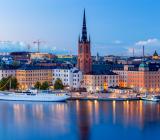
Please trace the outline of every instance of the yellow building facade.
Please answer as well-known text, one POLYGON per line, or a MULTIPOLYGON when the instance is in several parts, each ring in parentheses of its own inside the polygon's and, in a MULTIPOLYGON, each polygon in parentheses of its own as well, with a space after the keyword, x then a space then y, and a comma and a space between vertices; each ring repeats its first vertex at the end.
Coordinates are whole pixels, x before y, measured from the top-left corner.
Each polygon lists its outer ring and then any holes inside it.
POLYGON ((87 74, 83 76, 83 85, 89 93, 90 92, 97 92, 101 91, 108 90, 108 87, 114 87, 119 86, 119 75, 112 73, 110 74, 87 74))
POLYGON ((51 69, 47 69, 33 68, 26 69, 28 68, 24 69, 20 69, 16 70, 16 77, 18 81, 19 85, 19 89, 24 90, 28 89, 32 87, 34 87, 34 86, 38 80, 41 83, 45 82, 45 81, 49 83, 50 85, 52 82, 53 76, 52 71, 51 69))

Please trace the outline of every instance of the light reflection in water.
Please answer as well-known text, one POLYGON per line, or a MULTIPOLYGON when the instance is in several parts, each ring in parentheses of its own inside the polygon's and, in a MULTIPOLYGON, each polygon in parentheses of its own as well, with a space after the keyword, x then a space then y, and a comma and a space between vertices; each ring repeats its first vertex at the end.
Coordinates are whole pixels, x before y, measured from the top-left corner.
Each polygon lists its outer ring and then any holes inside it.
POLYGON ((14 118, 15 122, 19 125, 23 125, 25 123, 26 119, 26 109, 24 104, 13 104, 13 108, 14 118))
POLYGON ((136 121, 137 123, 138 121, 138 126, 140 129, 143 125, 143 121, 142 123, 143 117, 142 119, 143 108, 142 101, 138 101, 137 103, 137 101, 133 102, 125 101, 127 102, 123 102, 123 114, 124 112, 123 116, 124 120, 123 118, 123 123, 126 127, 132 123, 136 121))
MULTIPOLYGON (((160 124, 160 104, 156 103, 152 103, 140 101, 130 101, 120 102, 116 101, 110 102, 101 101, 94 100, 96 101, 81 101, 77 100, 75 101, 69 101, 66 103, 28 103, 6 102, 0 102, 0 130, 2 129, 4 131, 3 133, 13 136, 17 134, 16 130, 12 129, 15 128, 20 127, 24 135, 32 135, 37 132, 37 134, 41 134, 45 139, 50 138, 54 139, 59 138, 63 140, 66 136, 72 139, 87 140, 92 139, 93 136, 97 134, 102 135, 108 135, 102 132, 97 128, 105 129, 102 131, 108 131, 111 133, 116 130, 115 126, 120 126, 119 132, 125 129, 130 130, 129 127, 134 127, 140 133, 142 130, 144 134, 150 128, 150 124, 160 124)), ((36 135, 36 139, 38 139, 38 135, 36 135)))
POLYGON ((113 110, 113 124, 117 123, 116 122, 116 101, 114 101, 112 102, 113 110))
POLYGON ((96 99, 94 102, 95 115, 95 121, 97 125, 99 121, 99 103, 96 99))
POLYGON ((43 104, 35 104, 34 106, 33 104, 32 111, 33 115, 36 119, 41 120, 43 120, 44 112, 43 108, 43 104))

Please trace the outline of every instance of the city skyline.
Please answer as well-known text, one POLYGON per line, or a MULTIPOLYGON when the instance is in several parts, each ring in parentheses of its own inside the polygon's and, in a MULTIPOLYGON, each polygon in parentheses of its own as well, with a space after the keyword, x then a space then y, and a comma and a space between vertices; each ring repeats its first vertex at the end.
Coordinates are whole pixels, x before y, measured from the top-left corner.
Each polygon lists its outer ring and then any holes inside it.
POLYGON ((110 0, 103 0, 100 2, 88 0, 89 1, 75 1, 77 2, 69 1, 61 1, 53 0, 55 1, 47 0, 45 1, 41 0, 37 2, 29 0, 29 1, 24 0, 23 2, 19 0, 15 0, 14 2, 1 0, 0 3, 0 7, 2 12, 0 14, 1 21, 0 26, 0 33, 1 31, 0 39, 2 42, 0 43, 1 47, 0 51, 26 50, 26 42, 31 44, 33 47, 32 51, 36 51, 36 47, 31 43, 38 39, 42 40, 45 42, 41 51, 44 51, 56 53, 68 53, 77 54, 77 47, 78 35, 80 34, 82 23, 83 9, 86 8, 87 23, 88 31, 91 36, 91 40, 92 54, 95 55, 98 51, 100 55, 116 54, 114 55, 132 55, 133 48, 135 48, 135 54, 138 55, 142 54, 142 46, 145 45, 146 50, 146 54, 153 54, 154 50, 157 50, 159 52, 160 41, 159 36, 160 36, 159 27, 160 20, 157 18, 159 10, 158 7, 159 2, 149 0, 145 1, 143 0, 140 2, 137 0, 131 2, 130 0, 116 0, 113 2, 110 0), (6 43, 3 42, 9 40, 11 41, 6 43))

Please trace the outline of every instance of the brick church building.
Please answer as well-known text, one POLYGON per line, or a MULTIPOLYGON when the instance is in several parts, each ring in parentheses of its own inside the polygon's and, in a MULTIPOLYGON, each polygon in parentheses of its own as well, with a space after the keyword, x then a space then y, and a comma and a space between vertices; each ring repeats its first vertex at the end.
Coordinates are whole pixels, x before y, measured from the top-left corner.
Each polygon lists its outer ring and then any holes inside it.
POLYGON ((88 39, 87 33, 86 20, 85 11, 84 9, 83 24, 82 30, 82 34, 83 35, 79 36, 78 49, 78 62, 77 66, 79 70, 81 70, 83 74, 90 74, 92 71, 92 62, 91 49, 90 36, 88 39))

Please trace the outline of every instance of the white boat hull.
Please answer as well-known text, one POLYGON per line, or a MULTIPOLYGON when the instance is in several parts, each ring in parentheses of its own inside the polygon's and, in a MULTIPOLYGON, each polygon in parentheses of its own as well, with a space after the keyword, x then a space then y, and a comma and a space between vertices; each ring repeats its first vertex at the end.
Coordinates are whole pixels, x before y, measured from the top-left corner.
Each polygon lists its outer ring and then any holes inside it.
POLYGON ((28 101, 39 102, 37 101, 42 102, 56 102, 65 101, 70 98, 68 95, 64 94, 46 94, 42 93, 44 94, 31 95, 21 94, 10 94, 4 95, 6 94, 0 94, 0 100, 13 101, 28 101))
POLYGON ((152 98, 142 97, 142 100, 146 101, 159 102, 160 102, 160 99, 152 98))

